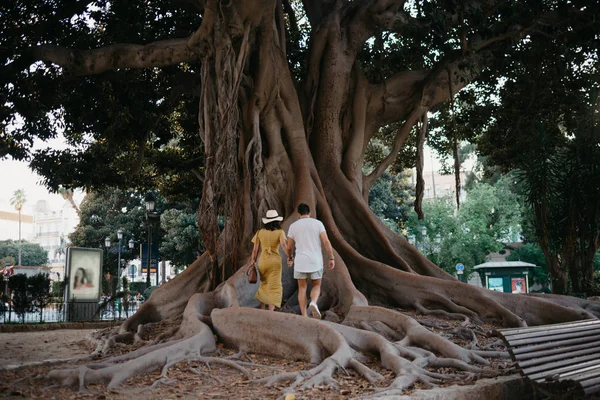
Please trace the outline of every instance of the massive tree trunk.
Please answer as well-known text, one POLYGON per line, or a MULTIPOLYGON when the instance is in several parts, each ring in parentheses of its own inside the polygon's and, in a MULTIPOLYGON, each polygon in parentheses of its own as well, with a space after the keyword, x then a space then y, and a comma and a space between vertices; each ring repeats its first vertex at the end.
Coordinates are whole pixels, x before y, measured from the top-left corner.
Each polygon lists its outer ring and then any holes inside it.
MULTIPOLYGON (((284 380, 303 381, 303 387, 330 382, 336 368, 353 368, 373 382, 382 377, 359 362, 353 350, 379 356, 384 366, 399 375, 385 393, 398 393, 418 380, 427 384, 451 377, 425 370, 424 366, 451 366, 469 371, 480 371, 469 362, 485 364, 483 357, 499 355, 463 349, 423 328, 405 314, 372 305, 398 307, 465 320, 495 320, 506 326, 552 323, 593 317, 599 313, 593 305, 539 297, 498 293, 463 284, 434 265, 409 244, 384 226, 368 208, 364 194, 395 157, 392 153, 372 175, 362 175, 364 151, 373 133, 380 127, 395 121, 403 122, 393 147, 396 154, 412 128, 431 108, 462 88, 477 72, 458 68, 458 59, 448 59, 432 70, 402 72, 377 85, 367 81, 355 59, 366 40, 395 22, 403 2, 380 0, 361 2, 304 2, 312 25, 307 79, 301 87, 295 87, 286 58, 284 9, 278 0, 214 1, 205 2, 202 26, 188 41, 183 54, 191 52, 202 61, 202 87, 199 118, 207 162, 198 222, 208 251, 174 279, 155 291, 141 309, 108 338, 106 344, 129 339, 139 340, 148 324, 182 317, 181 325, 161 337, 168 342, 147 347, 129 356, 109 359, 83 373, 81 369, 56 371, 51 375, 66 384, 100 382, 115 386, 131 375, 160 366, 165 374, 171 364, 213 351, 216 346, 207 323, 225 344, 248 351, 284 356, 296 353, 320 365, 304 375, 292 374, 274 377, 266 383, 284 380), (285 216, 285 229, 295 218, 294 208, 301 202, 309 204, 315 216, 324 222, 336 252, 336 268, 325 272, 319 305, 329 323, 282 313, 269 313, 239 307, 255 307, 255 286, 248 284, 241 266, 249 259, 250 239, 266 209, 276 209, 285 216), (226 216, 225 230, 218 230, 217 215, 226 216)), ((284 273, 284 301, 294 306, 296 287, 288 269, 284 273)))

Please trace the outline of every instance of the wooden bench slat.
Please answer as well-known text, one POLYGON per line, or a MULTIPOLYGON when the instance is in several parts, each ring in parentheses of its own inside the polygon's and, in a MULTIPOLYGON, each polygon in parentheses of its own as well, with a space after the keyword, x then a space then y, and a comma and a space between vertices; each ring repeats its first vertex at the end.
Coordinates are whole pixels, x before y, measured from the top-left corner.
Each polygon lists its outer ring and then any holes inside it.
POLYGON ((566 333, 585 332, 589 332, 590 336, 594 332, 600 332, 600 324, 590 324, 572 328, 565 328, 549 330, 530 332, 532 333, 523 333, 516 335, 512 335, 506 339, 511 343, 516 342, 521 339, 528 338, 540 338, 550 336, 555 336, 560 335, 566 333))
POLYGON ((569 351, 561 352, 563 353, 528 360, 524 361, 519 361, 519 366, 522 368, 533 366, 535 365, 546 364, 550 362, 555 361, 566 359, 571 359, 592 354, 600 354, 600 345, 593 347, 589 347, 582 350, 569 351))
POLYGON ((561 374, 559 380, 569 381, 579 383, 583 388, 594 385, 594 381, 600 378, 600 369, 596 368, 589 371, 581 372, 569 375, 568 377, 563 377, 561 374))
POLYGON ((590 336, 588 331, 582 331, 584 332, 566 333, 561 334, 554 336, 550 336, 538 337, 516 340, 509 342, 510 346, 520 346, 529 344, 540 343, 558 340, 573 338, 577 338, 590 336))
POLYGON ((558 392, 565 394, 581 396, 600 392, 600 319, 592 319, 578 322, 557 324, 526 328, 518 328, 496 331, 497 335, 506 343, 510 356, 519 368, 521 375, 549 392, 558 392))
POLYGON ((527 377, 530 379, 536 381, 541 381, 545 380, 545 377, 551 374, 561 374, 572 371, 587 367, 592 367, 600 364, 600 359, 594 359, 582 363, 556 368, 551 371, 532 374, 527 377))
POLYGON ((536 374, 540 372, 545 372, 541 375, 544 377, 547 375, 556 373, 556 369, 567 366, 578 364, 585 361, 596 360, 600 360, 600 354, 593 354, 573 359, 563 360, 540 366, 537 366, 529 368, 522 368, 523 373, 527 376, 529 375, 536 374))
POLYGON ((564 354, 575 351, 581 350, 590 349, 590 344, 587 342, 575 345, 565 346, 557 348, 541 350, 536 352, 520 353, 515 354, 516 359, 520 365, 524 365, 521 363, 532 359, 538 358, 560 354, 564 354))
MULTIPOLYGON (((593 374, 599 374, 600 376, 600 361, 598 364, 579 368, 579 369, 559 374, 561 380, 562 379, 571 379, 577 375, 586 374, 590 373, 591 375, 588 376, 593 376, 593 374)), ((588 379, 584 377, 584 379, 580 379, 578 380, 583 380, 588 379)))
POLYGON ((600 383, 595 383, 592 385, 588 386, 583 389, 585 394, 588 395, 600 392, 600 383))
POLYGON ((544 331, 563 328, 565 326, 571 326, 576 327, 584 325, 589 325, 600 324, 600 320, 594 319, 585 320, 574 322, 561 323, 548 325, 542 325, 531 327, 525 327, 502 329, 494 332, 508 338, 510 336, 511 336, 525 332, 529 332, 544 331))
POLYGON ((587 380, 580 382, 580 384, 586 394, 590 393, 590 394, 598 391, 598 388, 600 388, 600 377, 595 377, 595 378, 587 380))
POLYGON ((522 354, 526 354, 532 352, 536 352, 541 350, 550 349, 559 346, 566 346, 576 344, 593 342, 598 340, 598 338, 594 336, 578 338, 573 339, 563 340, 553 342, 547 342, 542 344, 527 346, 523 346, 510 349, 515 356, 522 354))

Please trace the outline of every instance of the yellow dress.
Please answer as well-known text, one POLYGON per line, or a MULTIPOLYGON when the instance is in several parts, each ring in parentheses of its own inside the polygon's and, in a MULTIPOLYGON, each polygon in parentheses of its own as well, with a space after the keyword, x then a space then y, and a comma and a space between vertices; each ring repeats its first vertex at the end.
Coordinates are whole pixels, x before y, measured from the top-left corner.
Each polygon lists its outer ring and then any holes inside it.
POLYGON ((286 238, 282 229, 272 231, 264 229, 260 229, 251 240, 254 244, 258 239, 261 249, 261 253, 258 262, 258 269, 260 273, 260 285, 257 293, 254 298, 264 304, 271 304, 281 308, 282 296, 282 266, 281 257, 279 253, 280 237, 286 238))

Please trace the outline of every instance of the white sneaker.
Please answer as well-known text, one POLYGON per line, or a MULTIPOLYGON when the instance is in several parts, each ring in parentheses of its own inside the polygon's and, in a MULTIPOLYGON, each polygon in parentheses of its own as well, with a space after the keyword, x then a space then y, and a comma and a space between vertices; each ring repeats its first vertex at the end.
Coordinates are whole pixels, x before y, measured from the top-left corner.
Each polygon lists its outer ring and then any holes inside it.
POLYGON ((309 309, 311 312, 312 318, 321 319, 321 314, 316 303, 312 302, 309 305, 309 309))

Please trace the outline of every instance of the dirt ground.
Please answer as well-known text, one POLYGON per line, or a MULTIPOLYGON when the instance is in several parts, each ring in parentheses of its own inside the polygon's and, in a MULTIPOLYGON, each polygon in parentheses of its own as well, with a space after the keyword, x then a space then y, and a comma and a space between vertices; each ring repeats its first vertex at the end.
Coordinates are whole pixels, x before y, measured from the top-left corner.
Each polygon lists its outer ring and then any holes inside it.
MULTIPOLYGON (((71 361, 66 363, 30 366, 7 370, 0 370, 0 398, 55 399, 130 399, 134 396, 149 399, 276 399, 281 397, 289 383, 279 384, 269 388, 251 381, 237 371, 219 365, 207 366, 203 364, 181 362, 168 371, 168 380, 160 380, 159 371, 129 379, 117 390, 107 390, 105 386, 89 385, 81 393, 77 388, 55 387, 45 377, 51 369, 72 367, 85 363, 85 361, 71 361)), ((93 330, 57 330, 40 332, 0 333, 0 363, 2 367, 29 362, 88 355, 94 350, 94 343, 86 338, 93 330)), ((387 386, 394 377, 391 372, 381 368, 378 361, 374 360, 369 366, 380 373, 386 378, 384 382, 371 384, 351 370, 338 372, 335 378, 339 384, 339 388, 319 387, 296 393, 296 399, 358 399, 375 393, 377 388, 387 386)), ((278 373, 309 369, 311 365, 301 362, 278 359, 252 354, 251 358, 256 365, 246 366, 257 379, 278 373)), ((506 360, 489 360, 493 363, 487 370, 502 375, 511 371, 510 364, 506 360)), ((471 385, 477 377, 456 371, 444 371, 462 374, 463 378, 447 384, 471 385)), ((437 321, 447 325, 449 330, 457 327, 457 321, 437 321)), ((479 344, 493 344, 497 339, 482 337, 479 344)), ((455 336, 452 340, 462 345, 468 344, 465 340, 455 336)), ((124 347, 116 350, 117 354, 132 350, 124 347)), ((233 354, 234 350, 222 349, 225 354, 233 354)), ((423 389, 421 385, 414 389, 423 389)))
POLYGON ((89 330, 55 330, 51 331, 8 333, 0 333, 0 365, 5 367, 9 365, 20 364, 28 362, 60 358, 67 358, 79 355, 85 354, 89 351, 90 343, 84 338, 93 331, 89 330))

